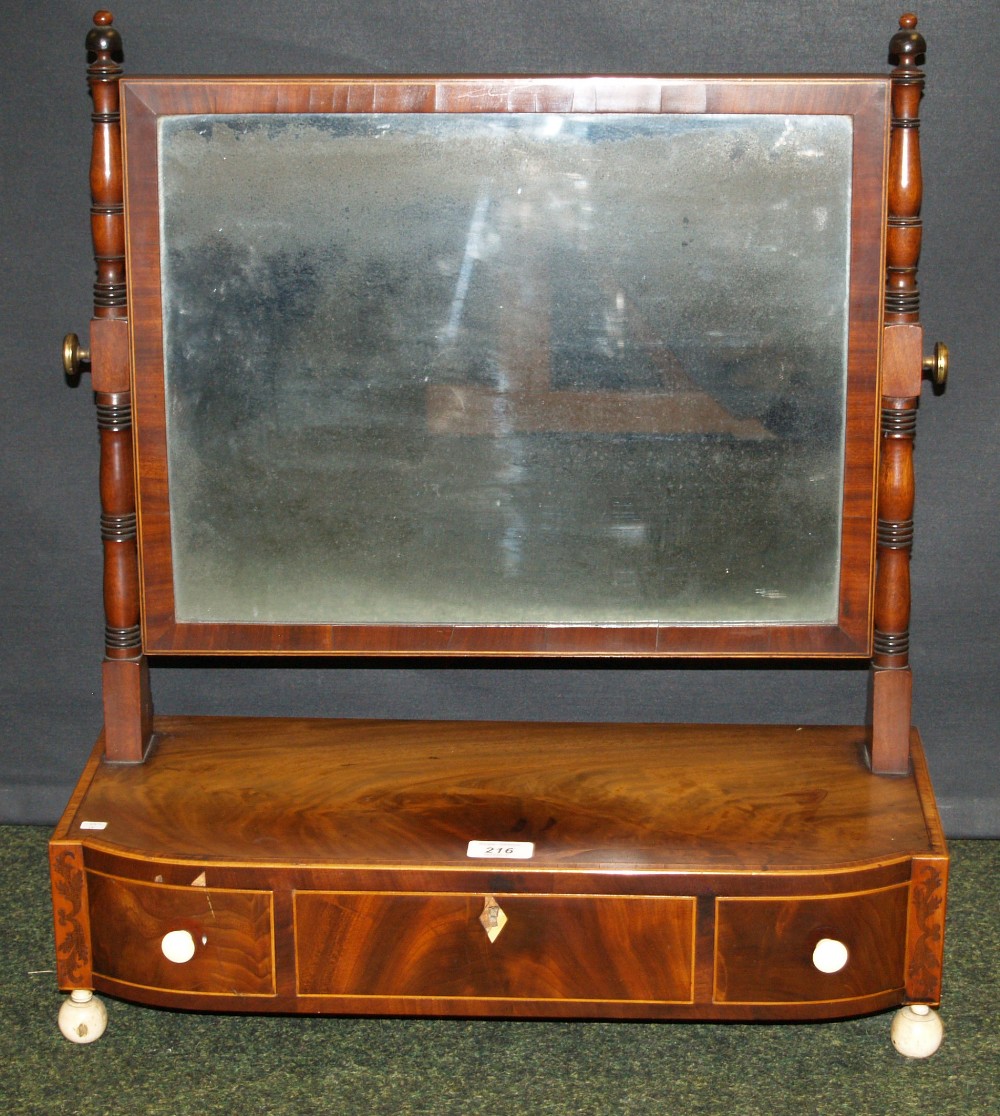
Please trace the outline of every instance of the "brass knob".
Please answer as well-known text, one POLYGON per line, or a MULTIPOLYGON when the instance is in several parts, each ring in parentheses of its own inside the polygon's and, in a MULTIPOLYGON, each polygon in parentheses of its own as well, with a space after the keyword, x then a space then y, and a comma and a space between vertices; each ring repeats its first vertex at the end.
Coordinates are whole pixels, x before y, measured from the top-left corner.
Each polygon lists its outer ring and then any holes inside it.
POLYGON ((934 355, 924 358, 922 365, 924 375, 931 381, 935 388, 943 388, 947 382, 949 361, 949 351, 946 344, 939 342, 934 345, 934 355))
POLYGON ((90 352, 81 347, 79 337, 74 333, 70 333, 65 336, 63 341, 62 358, 63 369, 66 377, 76 379, 84 370, 84 365, 89 371, 90 361, 90 352))

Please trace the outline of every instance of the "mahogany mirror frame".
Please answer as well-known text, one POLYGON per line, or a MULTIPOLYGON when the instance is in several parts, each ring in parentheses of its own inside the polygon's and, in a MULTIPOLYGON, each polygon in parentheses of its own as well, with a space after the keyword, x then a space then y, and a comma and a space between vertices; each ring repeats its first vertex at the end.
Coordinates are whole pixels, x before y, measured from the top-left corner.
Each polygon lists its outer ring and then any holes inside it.
POLYGON ((121 94, 131 378, 134 404, 142 642, 145 653, 192 654, 453 655, 871 657, 876 538, 876 499, 891 83, 888 76, 768 77, 486 78, 482 77, 344 78, 247 77, 243 78, 121 78, 121 94), (853 132, 845 448, 838 616, 835 623, 635 624, 345 624, 181 622, 175 615, 166 434, 157 139, 159 118, 173 114, 450 112, 818 114, 851 117, 853 132))

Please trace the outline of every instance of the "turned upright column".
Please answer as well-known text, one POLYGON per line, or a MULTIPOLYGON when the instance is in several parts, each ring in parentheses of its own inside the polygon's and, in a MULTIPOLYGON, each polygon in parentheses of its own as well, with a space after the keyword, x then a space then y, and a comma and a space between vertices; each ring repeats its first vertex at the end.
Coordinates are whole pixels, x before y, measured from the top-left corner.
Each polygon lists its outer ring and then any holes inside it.
POLYGON ((923 334, 919 319, 918 267, 922 234, 922 182, 919 137, 919 111, 925 78, 918 65, 927 48, 914 15, 906 14, 900 18, 900 29, 890 42, 892 114, 890 139, 880 459, 877 495, 877 566, 874 611, 871 765, 874 771, 886 774, 905 774, 909 766, 912 678, 909 662, 910 578, 914 497, 913 447, 923 366, 923 334))
POLYGON ((88 81, 93 102, 93 134, 90 172, 92 237, 96 264, 90 357, 100 439, 101 530, 104 558, 105 659, 103 665, 103 693, 106 759, 137 762, 143 758, 151 734, 152 716, 147 662, 143 654, 140 624, 137 531, 126 288, 122 157, 118 83, 122 72, 122 45, 110 12, 98 11, 86 41, 89 62, 88 81))

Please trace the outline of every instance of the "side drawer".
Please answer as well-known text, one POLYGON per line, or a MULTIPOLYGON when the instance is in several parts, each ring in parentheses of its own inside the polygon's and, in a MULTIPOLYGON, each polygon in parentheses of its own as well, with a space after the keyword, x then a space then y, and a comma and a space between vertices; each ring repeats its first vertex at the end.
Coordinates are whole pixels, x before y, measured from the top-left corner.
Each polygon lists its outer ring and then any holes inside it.
POLYGON ((388 996, 554 1000, 643 1001, 689 1003, 693 1000, 694 899, 684 897, 630 897, 499 894, 495 896, 432 893, 297 892, 295 899, 297 975, 299 996, 388 996), (491 940, 488 930, 503 925, 491 940))
POLYGON ((273 922, 270 892, 215 889, 193 886, 183 887, 130 881, 92 871, 87 873, 94 973, 139 986, 173 991, 225 995, 274 995, 273 922))
POLYGON ((719 898, 716 905, 715 1003, 749 1004, 824 1002, 857 999, 903 988, 908 884, 902 884, 872 891, 833 896, 793 898, 719 898), (815 956, 816 947, 823 941, 832 942, 835 971, 822 971, 815 956))

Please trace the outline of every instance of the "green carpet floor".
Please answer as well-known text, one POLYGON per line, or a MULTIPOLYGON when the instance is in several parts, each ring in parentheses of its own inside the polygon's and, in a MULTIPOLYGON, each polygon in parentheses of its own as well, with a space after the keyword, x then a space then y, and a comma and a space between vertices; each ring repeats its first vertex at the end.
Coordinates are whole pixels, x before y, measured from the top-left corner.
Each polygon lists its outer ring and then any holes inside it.
POLYGON ((0 875, 2 879, 0 1001, 8 1024, 7 1053, 0 1058, 0 1113, 20 1114, 163 1114, 169 1116, 264 1113, 457 1114, 500 1116, 563 1114, 876 1114, 1000 1114, 1000 966, 1000 842, 954 842, 945 982, 945 1045, 928 1061, 903 1060, 889 1044, 890 1014, 833 1024, 797 1025, 643 1024, 207 1016, 146 1009, 110 1000, 108 1032, 94 1046, 73 1046, 60 1037, 54 1021, 62 998, 54 983, 45 845, 48 831, 29 827, 0 827, 0 875))

